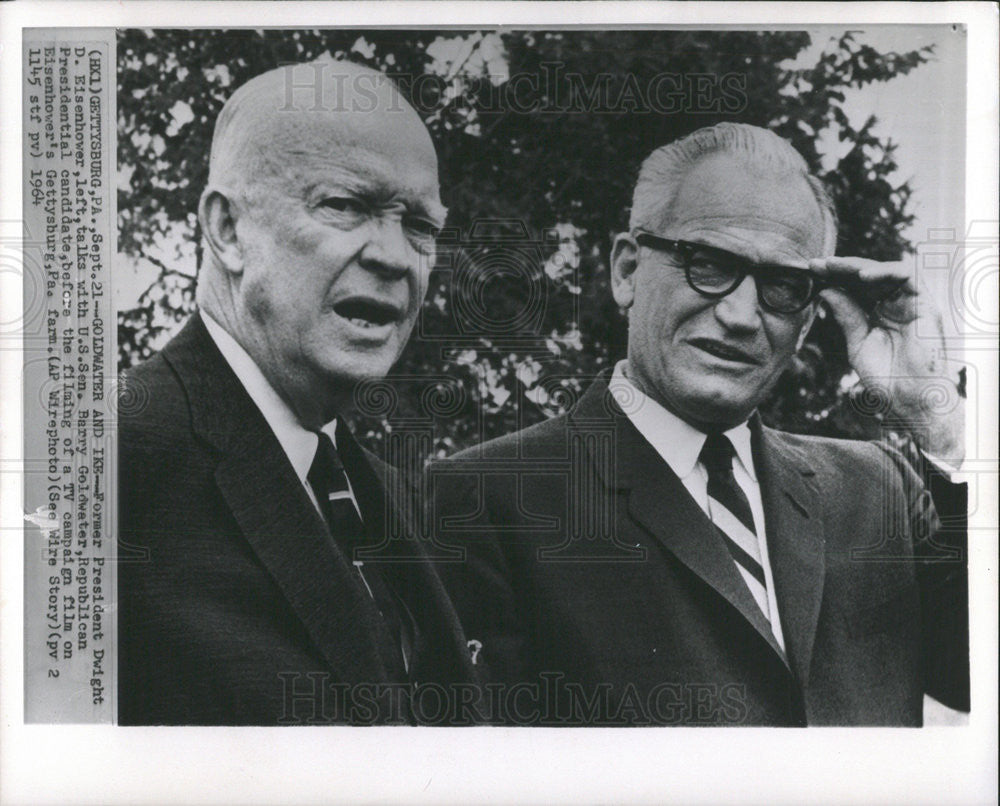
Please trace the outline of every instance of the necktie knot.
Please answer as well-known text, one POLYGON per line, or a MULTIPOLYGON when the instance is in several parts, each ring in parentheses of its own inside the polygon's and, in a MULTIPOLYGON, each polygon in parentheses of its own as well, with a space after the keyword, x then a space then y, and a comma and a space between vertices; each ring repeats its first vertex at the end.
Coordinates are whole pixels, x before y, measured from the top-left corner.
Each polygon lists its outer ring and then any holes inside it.
POLYGON ((330 437, 324 431, 317 432, 318 443, 312 464, 306 478, 318 495, 336 492, 347 488, 346 480, 343 465, 330 437))
POLYGON ((698 458, 710 474, 721 473, 728 473, 732 471, 732 460, 734 449, 728 437, 721 433, 709 433, 698 458))

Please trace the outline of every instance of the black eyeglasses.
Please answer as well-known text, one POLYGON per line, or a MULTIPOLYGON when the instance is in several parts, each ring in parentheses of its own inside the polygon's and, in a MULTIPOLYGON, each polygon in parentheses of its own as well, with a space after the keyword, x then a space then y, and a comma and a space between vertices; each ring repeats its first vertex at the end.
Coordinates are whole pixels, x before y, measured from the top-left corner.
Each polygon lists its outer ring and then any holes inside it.
POLYGON ((723 250, 682 240, 667 239, 642 230, 634 230, 632 234, 638 244, 659 251, 668 251, 674 255, 691 288, 706 298, 720 299, 733 292, 749 273, 754 277, 760 303, 766 310, 784 315, 796 313, 805 309, 827 283, 807 270, 775 264, 749 264, 741 258, 723 250))

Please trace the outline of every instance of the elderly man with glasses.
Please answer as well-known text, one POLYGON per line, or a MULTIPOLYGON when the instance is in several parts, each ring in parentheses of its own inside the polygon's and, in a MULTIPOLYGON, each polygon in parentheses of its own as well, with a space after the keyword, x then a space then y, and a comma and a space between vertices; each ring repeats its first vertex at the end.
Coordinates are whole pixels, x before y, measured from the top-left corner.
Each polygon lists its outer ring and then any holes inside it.
POLYGON ((963 391, 943 359, 940 319, 903 265, 834 256, 837 229, 830 199, 792 146, 766 129, 721 123, 657 150, 643 163, 635 190, 629 231, 616 237, 611 256, 612 291, 629 320, 628 356, 595 382, 567 414, 465 452, 431 470, 439 538, 462 545, 465 560, 445 570, 467 634, 482 644, 480 667, 491 684, 493 719, 510 724, 920 725, 925 693, 956 709, 968 709, 967 583, 964 541, 964 488, 951 479, 962 462, 963 391), (923 454, 911 463, 887 445, 798 436, 763 427, 757 412, 801 346, 823 300, 845 332, 849 360, 862 381, 884 387, 893 421, 913 435, 923 454), (929 387, 951 389, 951 406, 934 408, 929 387))

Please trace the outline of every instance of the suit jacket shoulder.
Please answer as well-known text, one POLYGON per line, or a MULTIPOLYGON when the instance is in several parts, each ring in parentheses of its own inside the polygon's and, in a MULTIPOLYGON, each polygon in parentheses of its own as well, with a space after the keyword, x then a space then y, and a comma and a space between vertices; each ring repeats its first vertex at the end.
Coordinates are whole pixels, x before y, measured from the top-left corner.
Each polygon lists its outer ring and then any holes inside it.
MULTIPOLYGON (((196 315, 157 357, 127 372, 120 415, 119 470, 119 720, 125 724, 249 724, 407 721, 396 694, 386 687, 377 703, 367 701, 355 709, 323 691, 332 684, 390 686, 407 684, 396 643, 370 597, 358 583, 351 559, 337 546, 269 426, 196 315), (314 698, 290 696, 311 686, 314 698)), ((423 624, 424 644, 414 648, 415 668, 425 679, 451 680, 465 673, 465 647, 450 603, 427 563, 409 563, 400 570, 407 594, 422 599, 411 608, 423 624)), ((370 470, 371 479, 359 492, 380 516, 385 512, 385 482, 396 488, 391 471, 351 442, 370 470)))
POLYGON ((562 414, 520 430, 493 439, 460 451, 440 461, 440 463, 467 463, 479 461, 502 460, 557 452, 564 448, 570 423, 568 414, 562 414))
MULTIPOLYGON (((431 467, 434 521, 442 537, 464 547, 466 560, 444 570, 470 637, 482 640, 487 673, 503 683, 539 683, 539 675, 554 673, 581 687, 567 694, 572 724, 617 724, 614 707, 592 719, 572 710, 578 705, 587 713, 604 685, 613 697, 653 697, 668 685, 671 697, 682 697, 701 685, 718 697, 735 690, 742 707, 706 706, 704 720, 718 724, 918 724, 924 690, 959 708, 969 680, 962 672, 964 600, 960 590, 961 565, 913 560, 933 542, 933 509, 916 474, 897 455, 878 444, 795 435, 754 424, 755 458, 764 506, 768 550, 787 650, 782 652, 706 515, 627 417, 608 403, 606 384, 598 380, 568 414, 473 448, 431 467)), ((699 715, 680 706, 663 715, 663 724, 699 724, 699 715)))

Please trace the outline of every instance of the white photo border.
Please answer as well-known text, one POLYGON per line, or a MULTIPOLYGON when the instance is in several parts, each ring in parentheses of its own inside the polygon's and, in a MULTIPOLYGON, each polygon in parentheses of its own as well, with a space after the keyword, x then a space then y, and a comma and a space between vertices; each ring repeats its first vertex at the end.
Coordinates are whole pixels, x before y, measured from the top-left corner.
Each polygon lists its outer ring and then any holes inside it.
MULTIPOLYGON (((14 527, 22 520, 20 354, 6 346, 0 352, 3 413, 0 568, 3 622, 0 628, 0 799, 7 803, 115 803, 552 802, 918 802, 939 803, 995 802, 997 790, 997 573, 996 500, 981 510, 992 532, 982 532, 970 555, 972 632, 972 715, 962 728, 781 730, 476 729, 348 728, 123 728, 108 726, 24 726, 23 721, 23 546, 14 527)), ((225 27, 350 27, 565 27, 565 23, 595 28, 653 26, 802 28, 815 24, 961 23, 968 26, 966 221, 997 221, 998 132, 997 8, 989 3, 553 3, 395 2, 370 3, 168 2, 13 2, 0 5, 1 221, 21 219, 21 29, 78 22, 106 28, 225 27)), ((997 390, 995 352, 971 356, 986 390, 997 390)), ((0 322, 20 316, 21 289, 5 284, 0 322)), ((996 395, 979 400, 979 422, 996 425, 996 395)), ((981 455, 996 457, 996 429, 979 429, 981 455)))

